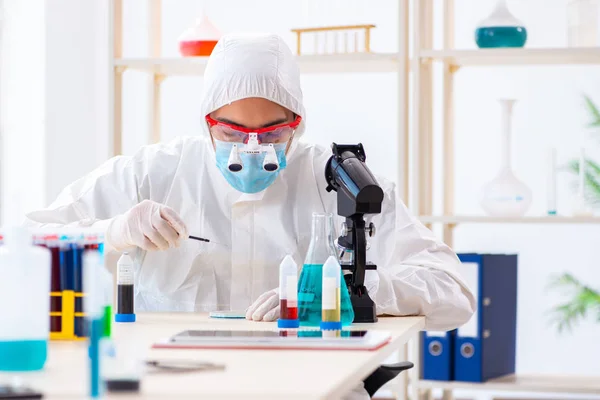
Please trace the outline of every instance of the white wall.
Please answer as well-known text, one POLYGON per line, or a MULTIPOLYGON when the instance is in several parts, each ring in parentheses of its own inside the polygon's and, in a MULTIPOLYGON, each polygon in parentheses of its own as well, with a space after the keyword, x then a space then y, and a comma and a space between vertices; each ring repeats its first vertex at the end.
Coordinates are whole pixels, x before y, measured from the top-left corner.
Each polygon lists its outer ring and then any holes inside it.
MULTIPOLYGON (((542 214, 545 210, 545 191, 544 148, 550 144, 558 147, 561 162, 575 155, 586 116, 581 103, 581 93, 588 93, 600 104, 600 70, 596 67, 564 67, 512 68, 470 68, 459 71, 456 79, 456 211, 462 214, 482 214, 478 203, 481 186, 495 175, 499 165, 498 97, 515 96, 520 100, 515 108, 513 152, 515 172, 533 189, 534 199, 530 214, 542 214)), ((550 275, 569 270, 592 286, 600 288, 600 275, 594 251, 600 228, 585 226, 466 226, 456 229, 456 251, 518 252, 520 256, 517 368, 519 372, 599 373, 600 325, 590 320, 577 328, 572 334, 560 336, 548 327, 546 311, 561 298, 544 290, 550 275)), ((49 23, 47 49, 48 75, 58 82, 48 82, 47 105, 54 115, 48 119, 47 135, 57 141, 46 149, 50 179, 40 198, 48 202, 60 188, 98 163, 108 155, 104 75, 106 46, 105 12, 98 2, 82 2, 75 0, 52 0, 47 3, 49 23), (72 154, 64 149, 68 143, 76 143, 82 154, 72 154), (95 52, 85 47, 85 43, 96 43, 95 52)), ((334 1, 302 0, 291 2, 268 0, 242 1, 163 0, 163 50, 165 56, 177 56, 177 37, 206 6, 214 23, 225 32, 236 30, 267 30, 280 33, 292 47, 295 40, 289 28, 325 24, 370 22, 377 24, 372 40, 374 51, 396 51, 397 2, 393 0, 368 1, 362 0, 334 1)), ((395 178, 396 114, 395 74, 334 76, 302 76, 308 116, 306 139, 326 145, 333 141, 363 141, 372 170, 391 179, 395 178)), ((197 111, 202 78, 169 78, 164 84, 162 128, 165 140, 181 135, 197 135, 202 119, 197 111)), ((557 47, 567 43, 563 0, 509 1, 514 11, 528 26, 530 47, 557 47)), ((125 76, 124 150, 128 155, 146 142, 146 76, 128 71, 125 76)), ((494 0, 456 0, 456 46, 463 48, 473 48, 473 27, 491 8, 494 0)), ((144 0, 127 0, 125 8, 125 56, 145 56, 148 45, 144 38, 146 11, 144 0)), ((562 175, 559 190, 559 212, 568 214, 572 195, 562 175)), ((9 164, 26 168, 25 155, 34 162, 45 153, 38 150, 32 158, 30 152, 15 153, 9 164)), ((27 177, 32 192, 43 186, 38 164, 27 177)), ((39 90, 39 85, 26 81, 31 90, 39 90)))
POLYGON ((2 0, 0 4, 1 9, 0 34, 0 103, 2 107, 0 114, 0 221, 7 224, 19 223, 25 210, 29 208, 42 206, 45 184, 41 173, 45 160, 44 150, 45 108, 45 96, 44 17, 45 9, 43 0, 33 0, 26 2, 11 0, 2 0))
POLYGON ((47 202, 53 200, 65 185, 93 169, 108 156, 108 140, 105 122, 106 99, 103 95, 106 86, 108 71, 107 49, 105 44, 106 28, 102 16, 107 16, 103 2, 88 2, 76 0, 46 0, 46 112, 47 116, 46 133, 46 185, 45 198, 47 202), (99 33, 104 33, 104 37, 100 37, 99 33))
POLYGON ((21 223, 26 211, 43 207, 56 196, 65 185, 93 169, 109 155, 106 117, 107 103, 105 91, 108 74, 105 18, 107 14, 104 2, 82 2, 78 0, 2 0, 3 12, 0 57, 0 102, 2 106, 0 121, 2 142, 1 167, 0 224, 7 226, 21 223))

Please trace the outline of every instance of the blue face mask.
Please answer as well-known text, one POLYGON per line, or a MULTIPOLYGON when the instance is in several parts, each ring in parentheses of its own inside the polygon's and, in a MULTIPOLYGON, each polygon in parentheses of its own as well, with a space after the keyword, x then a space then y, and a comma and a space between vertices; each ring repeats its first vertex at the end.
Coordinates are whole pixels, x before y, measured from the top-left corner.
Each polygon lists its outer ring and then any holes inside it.
MULTIPOLYGON (((263 191, 273 183, 281 170, 285 169, 287 164, 285 154, 287 143, 273 145, 277 161, 279 165, 275 171, 269 171, 264 168, 271 169, 273 164, 268 164, 264 166, 265 157, 267 157, 268 152, 248 153, 241 151, 237 152, 239 157, 236 160, 235 153, 232 157, 232 150, 236 144, 241 149, 245 145, 237 143, 224 142, 214 139, 216 155, 216 163, 219 170, 231 186, 237 190, 244 193, 255 193, 263 191), (233 172, 240 163, 241 165, 241 170, 233 172)), ((265 144, 260 147, 266 147, 265 144)))

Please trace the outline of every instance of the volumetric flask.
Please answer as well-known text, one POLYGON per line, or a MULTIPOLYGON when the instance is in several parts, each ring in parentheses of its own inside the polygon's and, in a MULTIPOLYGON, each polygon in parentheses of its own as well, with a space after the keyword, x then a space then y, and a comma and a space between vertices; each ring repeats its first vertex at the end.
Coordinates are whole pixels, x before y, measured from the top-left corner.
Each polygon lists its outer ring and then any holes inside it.
MULTIPOLYGON (((333 239, 334 232, 333 227, 333 214, 313 213, 312 220, 312 235, 310 244, 301 273, 298 286, 298 313, 301 326, 320 326, 322 314, 322 269, 325 262, 330 256, 337 257, 333 239)), ((343 326, 349 326, 355 318, 347 288, 344 283, 341 293, 341 321, 343 326)), ((343 275, 340 282, 345 282, 343 275)))

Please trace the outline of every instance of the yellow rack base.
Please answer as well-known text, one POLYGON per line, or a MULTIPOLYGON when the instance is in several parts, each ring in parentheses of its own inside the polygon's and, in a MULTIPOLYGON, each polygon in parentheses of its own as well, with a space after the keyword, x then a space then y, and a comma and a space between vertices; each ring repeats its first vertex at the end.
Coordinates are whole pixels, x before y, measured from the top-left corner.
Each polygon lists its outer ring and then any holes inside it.
POLYGON ((71 290, 67 290, 60 292, 51 292, 50 297, 62 297, 62 311, 58 312, 50 312, 50 317, 61 317, 61 332, 50 332, 50 340, 82 341, 88 339, 85 337, 80 337, 75 335, 75 317, 85 317, 85 313, 79 312, 75 312, 75 297, 84 297, 83 293, 75 292, 71 290))

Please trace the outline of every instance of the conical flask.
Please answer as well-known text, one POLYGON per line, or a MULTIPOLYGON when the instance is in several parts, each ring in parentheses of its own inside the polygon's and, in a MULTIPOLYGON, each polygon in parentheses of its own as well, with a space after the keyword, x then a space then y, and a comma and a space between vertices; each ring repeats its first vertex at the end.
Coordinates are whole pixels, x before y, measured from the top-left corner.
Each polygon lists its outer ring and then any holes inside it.
POLYGON ((523 47, 527 40, 527 31, 524 25, 509 11, 508 7, 507 0, 497 0, 496 5, 492 13, 483 21, 478 26, 475 32, 475 41, 479 48, 523 47))
POLYGON ((511 149, 510 144, 511 134, 512 112, 513 106, 516 100, 510 99, 501 99, 500 101, 502 115, 501 122, 501 128, 503 136, 503 144, 502 148, 503 160, 503 164, 501 170, 495 178, 484 186, 481 204, 486 213, 492 216, 503 217, 523 217, 531 205, 532 197, 531 191, 528 186, 516 177, 511 167, 511 149))
MULTIPOLYGON (((298 313, 301 326, 320 326, 322 314, 322 269, 323 265, 329 256, 337 257, 333 239, 333 214, 313 213, 312 220, 312 235, 310 244, 301 273, 298 286, 298 313)), ((341 291, 341 321, 343 326, 348 326, 354 321, 354 314, 347 288, 344 286, 341 291)), ((342 275, 341 282, 345 282, 342 275)))

